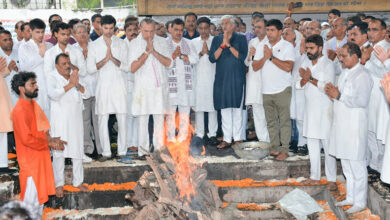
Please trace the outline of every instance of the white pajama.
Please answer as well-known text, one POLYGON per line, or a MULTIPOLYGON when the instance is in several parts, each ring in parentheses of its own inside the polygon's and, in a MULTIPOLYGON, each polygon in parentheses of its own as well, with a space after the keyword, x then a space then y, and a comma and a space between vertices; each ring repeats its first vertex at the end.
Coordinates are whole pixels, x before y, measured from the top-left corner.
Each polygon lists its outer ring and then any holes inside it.
POLYGON ((379 172, 381 171, 383 161, 384 151, 384 146, 381 141, 376 138, 376 134, 374 132, 368 131, 368 151, 369 151, 368 155, 370 155, 370 158, 368 158, 370 168, 371 168, 379 172))
MULTIPOLYGON (((148 153, 143 150, 144 149, 149 152, 150 151, 149 146, 150 146, 149 139, 149 128, 148 130, 149 115, 140 115, 142 116, 138 116, 138 142, 140 147, 138 149, 138 155, 141 156, 146 155, 144 154, 148 153)), ((152 115, 153 117, 154 126, 153 137, 153 141, 154 149, 156 150, 160 149, 163 145, 164 137, 163 139, 164 134, 163 130, 164 126, 164 115, 152 115)))
POLYGON ((5 132, 0 132, 0 168, 8 168, 8 148, 7 133, 5 132))
POLYGON ((325 159, 325 174, 327 178, 328 181, 335 182, 336 180, 337 173, 337 169, 336 158, 332 156, 329 155, 328 149, 329 145, 329 141, 327 140, 319 139, 307 138, 307 144, 309 152, 310 162, 311 166, 310 167, 310 178, 314 180, 320 180, 321 176, 321 144, 324 149, 325 159))
POLYGON ((126 140, 127 138, 126 145, 128 147, 137 147, 138 145, 138 117, 134 117, 133 115, 127 114, 127 133, 126 140))
POLYGON ((341 159, 341 163, 343 172, 346 178, 346 201, 353 203, 353 206, 357 206, 362 208, 366 208, 367 203, 368 177, 366 165, 366 160, 353 160, 341 159))
POLYGON ((242 127, 241 136, 241 140, 246 140, 246 133, 248 122, 248 114, 247 109, 243 109, 242 112, 242 127))
MULTIPOLYGON (((209 133, 207 135, 209 138, 214 137, 216 137, 216 133, 218 128, 217 115, 217 111, 211 111, 213 112, 208 112, 208 129, 209 133)), ((206 112, 196 112, 195 115, 195 132, 197 137, 203 138, 204 134, 204 113, 206 112)))
MULTIPOLYGON (((106 157, 111 157, 111 148, 109 135, 108 128, 108 124, 109 114, 98 115, 99 132, 100 140, 103 150, 102 155, 106 157)), ((126 155, 127 151, 126 142, 126 120, 127 114, 116 114, 116 118, 118 123, 118 137, 117 141, 118 147, 118 155, 126 155)))
MULTIPOLYGON (((65 182, 64 177, 65 157, 53 157, 53 163, 52 161, 53 166, 53 170, 55 183, 56 188, 62 186, 64 186, 65 182)), ((74 187, 76 187, 83 183, 84 178, 83 161, 82 159, 78 159, 72 158, 72 168, 73 178, 72 182, 74 187)))
POLYGON ((175 122, 176 109, 178 108, 179 118, 179 131, 177 141, 182 141, 186 139, 188 135, 189 124, 190 108, 189 106, 172 105, 170 105, 169 113, 167 116, 167 133, 168 141, 174 141, 176 136, 175 133, 176 129, 175 122))
POLYGON ((256 134, 257 137, 259 141, 268 142, 270 142, 265 115, 264 108, 262 104, 252 104, 252 108, 254 123, 256 134))
POLYGON ((100 141, 99 135, 98 118, 95 111, 95 101, 96 103, 95 97, 91 97, 83 100, 84 105, 83 114, 84 138, 84 149, 85 153, 87 153, 92 154, 94 150, 94 145, 92 140, 91 133, 93 132, 98 155, 99 154, 102 154, 102 147, 100 141), (93 131, 92 130, 93 127, 93 131))
POLYGON ((303 120, 298 120, 297 118, 296 123, 297 129, 299 134, 298 137, 298 146, 305 146, 303 145, 307 144, 307 138, 305 137, 303 137, 303 120))
POLYGON ((26 189, 23 202, 28 208, 32 216, 30 217, 33 219, 41 219, 43 211, 44 204, 40 204, 38 200, 38 193, 36 189, 36 186, 32 177, 31 176, 27 178, 27 182, 26 189))
POLYGON ((224 108, 226 109, 221 109, 222 123, 223 136, 223 140, 228 143, 232 143, 232 139, 234 139, 234 141, 238 141, 242 140, 242 132, 243 126, 242 119, 243 121, 242 114, 242 109, 240 108, 224 108))

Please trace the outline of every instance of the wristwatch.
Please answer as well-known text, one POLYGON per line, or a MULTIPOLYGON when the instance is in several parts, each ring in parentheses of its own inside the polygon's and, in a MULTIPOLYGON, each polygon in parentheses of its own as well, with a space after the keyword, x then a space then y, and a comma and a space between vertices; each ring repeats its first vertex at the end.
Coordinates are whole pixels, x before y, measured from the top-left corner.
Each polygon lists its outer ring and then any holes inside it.
POLYGON ((314 79, 311 75, 309 80, 311 81, 314 80, 314 79))
POLYGON ((180 56, 180 59, 184 59, 184 55, 182 53, 180 56))
POLYGON ((271 62, 274 57, 272 54, 271 57, 269 59, 271 62))

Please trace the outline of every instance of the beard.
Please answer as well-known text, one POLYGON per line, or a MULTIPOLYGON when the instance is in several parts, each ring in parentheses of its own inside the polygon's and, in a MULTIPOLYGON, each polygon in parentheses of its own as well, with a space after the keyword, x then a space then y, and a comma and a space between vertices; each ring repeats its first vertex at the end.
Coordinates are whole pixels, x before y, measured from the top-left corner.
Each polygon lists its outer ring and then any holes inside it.
POLYGON ((308 59, 312 61, 317 59, 318 58, 320 54, 318 52, 314 54, 308 53, 307 52, 307 57, 310 58, 308 59))
POLYGON ((36 98, 38 95, 38 89, 34 90, 33 92, 25 91, 25 96, 31 99, 36 98))

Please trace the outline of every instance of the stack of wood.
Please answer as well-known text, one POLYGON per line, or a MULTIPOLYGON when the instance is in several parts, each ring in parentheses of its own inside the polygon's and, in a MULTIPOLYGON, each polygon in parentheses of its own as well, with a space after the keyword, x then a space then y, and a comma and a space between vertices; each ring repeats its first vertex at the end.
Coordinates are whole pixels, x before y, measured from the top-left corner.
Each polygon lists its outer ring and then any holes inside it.
POLYGON ((180 198, 180 193, 174 177, 177 173, 175 170, 175 163, 166 147, 147 156, 147 161, 153 172, 146 171, 138 181, 132 192, 126 195, 126 199, 130 200, 134 208, 140 211, 135 220, 162 219, 172 220, 183 219, 216 220, 221 219, 222 214, 221 211, 222 203, 220 199, 216 185, 210 181, 206 180, 207 172, 205 168, 205 163, 197 165, 195 171, 192 173, 191 180, 194 184, 196 193, 189 198, 180 198))

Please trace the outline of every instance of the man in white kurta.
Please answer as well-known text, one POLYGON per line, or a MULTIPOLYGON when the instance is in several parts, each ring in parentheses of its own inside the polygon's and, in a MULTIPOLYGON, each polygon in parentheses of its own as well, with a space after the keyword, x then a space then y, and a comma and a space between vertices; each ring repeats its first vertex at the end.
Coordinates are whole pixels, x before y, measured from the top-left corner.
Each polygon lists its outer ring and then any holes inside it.
POLYGON ((264 55, 264 45, 267 40, 266 34, 265 23, 265 19, 258 19, 254 25, 254 32, 256 35, 256 37, 249 41, 247 58, 245 59, 245 63, 249 70, 248 71, 246 79, 246 95, 245 104, 248 106, 252 106, 253 117, 256 134, 259 141, 268 142, 270 141, 269 138, 263 104, 261 76, 262 68, 254 72, 252 65, 253 60, 260 60, 264 55))
POLYGON ((20 46, 18 53, 20 65, 20 71, 25 71, 34 72, 37 76, 37 83, 39 87, 39 94, 36 100, 43 110, 48 118, 50 119, 50 106, 49 99, 47 94, 46 77, 44 70, 44 55, 46 51, 51 45, 43 40, 46 25, 42 20, 38 19, 34 19, 30 21, 30 27, 32 32, 31 39, 20 46))
MULTIPOLYGON (((365 63, 365 68, 370 74, 374 84, 371 94, 369 109, 369 127, 368 145, 370 148, 371 153, 370 168, 380 172, 382 168, 383 159, 387 130, 387 126, 390 121, 390 114, 389 107, 380 84, 380 81, 384 75, 388 72, 383 64, 375 55, 371 47, 362 50, 362 63, 365 63)), ((379 20, 374 20, 369 24, 368 31, 368 37, 374 49, 380 46, 386 51, 390 48, 390 44, 385 39, 386 31, 386 27, 383 21, 379 20), (377 29, 379 31, 373 31, 377 29)))
POLYGON ((346 180, 346 199, 335 204, 337 206, 354 205, 346 213, 352 213, 360 211, 366 208, 367 202, 368 178, 366 163, 366 155, 368 128, 368 106, 373 82, 369 74, 359 62, 359 58, 362 56, 358 45, 351 43, 347 43, 340 51, 339 59, 344 69, 337 83, 337 87, 330 83, 325 86, 325 90, 328 95, 334 101, 333 114, 333 121, 330 135, 329 154, 341 160, 342 169, 346 180))
POLYGON ((179 117, 179 130, 177 138, 177 141, 182 142, 188 137, 189 123, 190 118, 189 117, 191 107, 194 106, 193 77, 193 73, 192 64, 195 64, 197 59, 195 52, 191 47, 191 41, 183 37, 184 25, 184 21, 178 18, 173 21, 171 37, 167 39, 168 43, 169 51, 171 54, 173 61, 172 68, 168 70, 169 105, 169 111, 167 117, 167 139, 171 142, 176 142, 176 131, 175 120, 176 112, 178 109, 179 117))
POLYGON ((102 25, 103 35, 89 45, 88 49, 87 66, 87 71, 90 73, 98 72, 96 90, 96 113, 99 118, 99 135, 103 150, 102 154, 103 156, 99 161, 104 161, 111 158, 111 149, 108 131, 108 120, 110 114, 115 114, 118 122, 118 138, 117 142, 118 146, 118 156, 125 156, 127 151, 126 144, 126 128, 127 100, 126 81, 124 75, 124 70, 126 69, 127 47, 124 41, 113 35, 116 21, 110 14, 102 17, 101 21, 102 25))
POLYGON ((141 33, 135 39, 130 42, 129 49, 129 56, 130 72, 135 75, 134 84, 132 110, 132 114, 139 118, 138 137, 139 144, 138 155, 142 157, 149 152, 149 137, 148 126, 149 116, 152 115, 154 124, 153 141, 154 149, 157 150, 163 145, 164 138, 164 115, 168 109, 168 95, 167 68, 171 66, 172 62, 171 55, 168 48, 168 44, 166 39, 155 35, 155 27, 154 22, 151 18, 146 18, 140 23, 141 33))
POLYGON ((216 65, 209 61, 209 51, 213 38, 210 34, 210 21, 207 17, 198 18, 197 26, 200 36, 191 41, 193 49, 198 56, 197 62, 195 66, 195 76, 194 74, 195 81, 194 85, 195 89, 195 107, 194 105, 195 113, 195 132, 198 137, 203 138, 205 134, 204 117, 206 111, 208 114, 208 132, 207 136, 210 144, 215 145, 219 143, 216 137, 218 127, 217 118, 217 112, 214 108, 213 97, 213 88, 215 76, 216 65))
POLYGON ((305 182, 309 184, 317 182, 321 179, 321 148, 324 148, 325 160, 325 172, 328 182, 328 186, 330 190, 337 190, 336 180, 337 170, 336 160, 335 157, 329 155, 329 137, 332 119, 333 105, 331 100, 325 93, 324 88, 327 83, 331 83, 334 84, 335 76, 335 70, 334 63, 322 54, 323 40, 320 35, 312 35, 305 40, 307 58, 301 65, 299 70, 300 74, 300 79, 296 81, 296 88, 300 90, 304 90, 305 104, 304 108, 303 129, 303 136, 307 138, 307 142, 310 159, 310 178, 305 182))
POLYGON ((65 54, 60 54, 55 58, 56 66, 56 70, 50 73, 47 78, 48 93, 51 103, 51 118, 50 123, 51 127, 50 132, 51 136, 55 137, 59 137, 66 142, 64 150, 62 151, 52 150, 53 160, 53 170, 56 188, 56 193, 60 198, 63 193, 63 187, 65 183, 64 178, 64 174, 65 158, 72 158, 73 186, 81 189, 82 190, 87 190, 87 187, 82 185, 84 177, 83 170, 83 157, 84 153, 82 112, 83 108, 83 98, 87 98, 89 96, 88 92, 79 82, 78 70, 74 69, 72 72, 69 56, 65 54))

